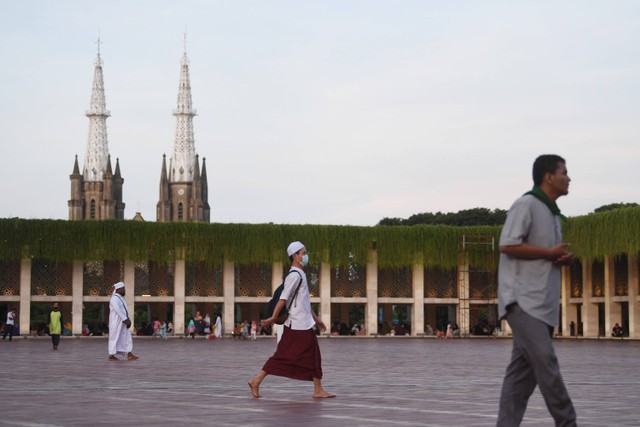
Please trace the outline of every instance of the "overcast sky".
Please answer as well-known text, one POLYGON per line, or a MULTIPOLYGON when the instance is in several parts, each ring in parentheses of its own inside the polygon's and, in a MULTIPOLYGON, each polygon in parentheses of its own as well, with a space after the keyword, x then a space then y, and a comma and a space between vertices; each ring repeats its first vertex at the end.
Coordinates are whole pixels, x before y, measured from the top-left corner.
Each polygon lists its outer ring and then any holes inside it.
POLYGON ((67 219, 71 174, 76 153, 83 168, 89 121, 85 114, 90 99, 97 39, 100 35, 107 106, 112 115, 107 121, 109 149, 113 163, 119 158, 124 184, 125 219, 140 211, 146 220, 155 221, 162 155, 172 156, 177 90, 185 29, 190 63, 196 152, 207 159, 211 222, 375 225, 382 217, 405 217, 422 212, 450 212, 477 207, 508 209, 513 200, 531 187, 531 165, 537 154, 556 153, 566 158, 571 181, 570 194, 558 201, 563 213, 571 216, 587 214, 605 203, 640 202, 640 1, 210 1, 35 1, 1 1, 0 7, 0 217, 67 219))

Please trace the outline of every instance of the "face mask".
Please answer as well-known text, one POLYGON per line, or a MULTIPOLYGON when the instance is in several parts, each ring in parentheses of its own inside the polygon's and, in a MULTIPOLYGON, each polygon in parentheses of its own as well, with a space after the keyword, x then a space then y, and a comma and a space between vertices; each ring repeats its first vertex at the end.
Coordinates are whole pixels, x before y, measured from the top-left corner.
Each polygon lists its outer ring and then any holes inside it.
POLYGON ((304 266, 308 265, 309 259, 309 258, 308 254, 306 254, 302 256, 301 265, 304 266))

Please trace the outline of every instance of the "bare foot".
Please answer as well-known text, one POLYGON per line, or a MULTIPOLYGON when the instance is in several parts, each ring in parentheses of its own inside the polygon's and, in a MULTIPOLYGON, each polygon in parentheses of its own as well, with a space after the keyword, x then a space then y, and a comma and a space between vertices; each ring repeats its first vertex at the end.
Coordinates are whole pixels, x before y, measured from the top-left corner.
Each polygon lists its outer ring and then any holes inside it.
POLYGON ((316 392, 313 393, 313 398, 333 398, 337 395, 328 392, 324 390, 316 392))
POLYGON ((259 394, 259 385, 254 385, 253 381, 249 381, 248 384, 250 388, 251 393, 254 398, 259 398, 263 397, 259 394))
POLYGON ((108 361, 119 361, 119 360, 116 356, 112 355, 111 354, 108 358, 108 361))
POLYGON ((133 353, 128 353, 127 359, 130 360, 135 360, 139 359, 139 357, 134 355, 133 353))

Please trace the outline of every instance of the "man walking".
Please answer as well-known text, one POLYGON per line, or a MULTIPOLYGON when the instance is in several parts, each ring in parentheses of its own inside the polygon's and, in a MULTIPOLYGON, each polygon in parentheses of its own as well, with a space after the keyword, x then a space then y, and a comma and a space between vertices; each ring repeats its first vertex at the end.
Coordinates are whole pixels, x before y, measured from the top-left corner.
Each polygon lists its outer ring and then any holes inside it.
POLYGON ((126 354, 128 360, 135 360, 139 358, 132 353, 132 337, 130 332, 131 322, 128 315, 128 311, 124 297, 126 293, 124 282, 119 282, 113 285, 114 289, 110 302, 109 329, 108 345, 109 361, 115 361, 119 360, 115 354, 122 353, 126 354))
POLYGON ((313 381, 314 389, 313 398, 331 398, 336 396, 325 391, 321 383, 322 375, 320 348, 313 327, 317 326, 322 331, 326 331, 326 326, 317 316, 310 306, 310 298, 306 275, 302 269, 308 264, 309 258, 305 246, 300 242, 296 241, 289 245, 287 251, 292 265, 291 269, 284 282, 284 288, 270 318, 261 321, 262 326, 268 326, 276 321, 277 314, 286 304, 290 314, 285 322, 282 337, 273 356, 266 362, 262 369, 248 384, 253 398, 260 398, 259 387, 264 378, 269 374, 300 380, 313 381))
POLYGON ((576 426, 576 413, 560 373, 558 361, 552 343, 553 328, 558 325, 561 284, 561 266, 572 263, 574 255, 568 251, 569 243, 562 243, 561 218, 560 211, 555 202, 558 197, 568 194, 569 180, 564 158, 556 155, 541 155, 535 161, 533 167, 534 189, 516 200, 510 209, 500 237, 500 260, 498 276, 499 286, 499 317, 507 319, 513 331, 513 346, 511 360, 506 370, 501 393, 497 427, 511 427, 520 425, 525 412, 528 400, 537 385, 557 426, 576 426))
POLYGON ((7 320, 5 324, 4 331, 2 339, 5 340, 6 336, 9 335, 9 341, 12 341, 14 326, 15 328, 15 320, 16 312, 15 308, 11 308, 7 314, 7 320))
POLYGON ((57 350, 60 341, 60 337, 62 332, 62 316, 59 310, 59 303, 53 303, 53 309, 49 315, 49 333, 52 339, 53 350, 57 350))

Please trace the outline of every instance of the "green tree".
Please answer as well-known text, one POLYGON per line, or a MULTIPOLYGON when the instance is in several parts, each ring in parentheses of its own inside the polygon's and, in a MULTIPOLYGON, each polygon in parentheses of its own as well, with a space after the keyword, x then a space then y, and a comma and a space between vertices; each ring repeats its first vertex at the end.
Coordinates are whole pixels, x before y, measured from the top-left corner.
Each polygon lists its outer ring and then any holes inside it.
POLYGON ((409 226, 422 224, 437 225, 468 226, 491 225, 500 225, 504 223, 507 211, 500 209, 491 210, 487 208, 473 208, 456 212, 444 213, 440 212, 434 213, 423 213, 415 214, 406 219, 398 218, 384 218, 376 225, 398 225, 409 226))
POLYGON ((621 202, 619 203, 615 203, 603 205, 595 209, 594 212, 596 213, 609 211, 620 208, 633 207, 635 207, 640 206, 636 203, 625 203, 621 202))

